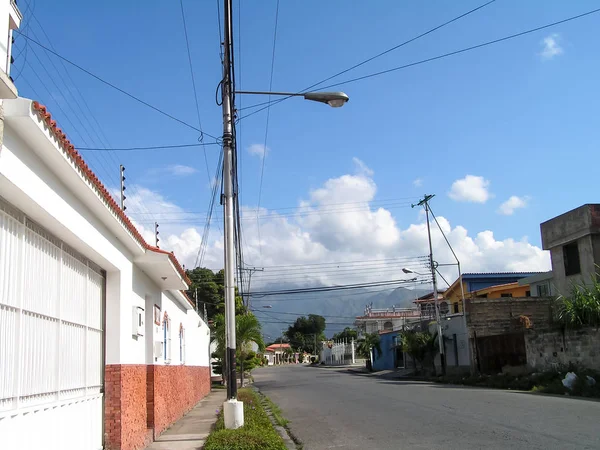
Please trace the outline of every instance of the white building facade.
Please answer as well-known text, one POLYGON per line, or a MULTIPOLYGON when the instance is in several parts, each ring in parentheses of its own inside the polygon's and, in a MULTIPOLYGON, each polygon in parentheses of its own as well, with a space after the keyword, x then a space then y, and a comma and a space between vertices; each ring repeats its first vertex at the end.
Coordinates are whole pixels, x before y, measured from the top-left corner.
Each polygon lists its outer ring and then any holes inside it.
MULTIPOLYGON (((0 154, 0 432, 3 449, 142 449, 210 391, 209 347, 210 329, 195 311, 193 303, 185 294, 189 281, 174 255, 148 245, 96 176, 91 171, 43 106, 24 98, 8 99, 11 95, 4 95, 2 144, 0 154)), ((15 2, 3 0, 1 5, 13 7, 15 2)))

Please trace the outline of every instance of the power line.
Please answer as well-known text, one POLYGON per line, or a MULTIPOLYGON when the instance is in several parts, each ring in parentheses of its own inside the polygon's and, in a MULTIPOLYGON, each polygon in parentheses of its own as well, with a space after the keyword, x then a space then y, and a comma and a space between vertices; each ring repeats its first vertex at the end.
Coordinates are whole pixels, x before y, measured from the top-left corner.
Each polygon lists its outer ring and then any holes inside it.
MULTIPOLYGON (((202 127, 198 97, 191 55, 188 35, 183 4, 183 0, 180 0, 180 7, 182 16, 182 20, 186 44, 187 53, 190 72, 193 90, 195 104, 200 134, 199 140, 201 144, 203 141, 203 134, 202 127)), ((205 146, 203 146, 203 152, 208 182, 210 183, 211 179, 206 150, 205 146)))
MULTIPOLYGON (((278 315, 292 315, 300 317, 304 316, 305 317, 310 316, 308 315, 312 314, 318 315, 325 318, 350 319, 354 319, 357 317, 355 316, 346 316, 330 315, 311 313, 307 313, 285 312, 281 312, 273 311, 270 313, 278 315)), ((253 309, 250 311, 257 312, 264 312, 263 310, 259 309, 253 309)))
POLYGON ((422 60, 374 73, 351 79, 319 88, 319 90, 322 90, 362 80, 371 78, 407 68, 423 64, 470 51, 491 45, 509 40, 539 31, 548 28, 582 18, 586 16, 600 12, 600 8, 594 10, 558 21, 531 29, 520 32, 472 46, 422 60))
MULTIPOLYGON (((258 216, 262 197, 262 192, 266 155, 267 157, 267 149, 268 135, 270 115, 270 111, 267 111, 264 139, 263 151, 261 165, 260 181, 259 186, 258 199, 256 211, 256 218, 258 238, 259 248, 259 254, 262 260, 262 241, 260 231, 260 221, 258 216)), ((277 0, 276 5, 275 19, 273 39, 272 54, 270 73, 269 91, 272 91, 275 57, 279 10, 279 0, 277 0)), ((269 101, 271 97, 269 93, 269 101)))
POLYGON ((390 280, 378 282, 344 285, 294 289, 278 290, 249 293, 250 296, 259 297, 278 295, 300 294, 304 293, 321 292, 325 292, 352 289, 359 289, 399 284, 397 285, 419 282, 418 278, 414 278, 409 280, 390 280))
POLYGON ((208 143, 179 144, 171 145, 139 147, 112 148, 102 147, 85 147, 75 146, 77 150, 82 151, 130 151, 153 150, 171 149, 182 148, 187 148, 203 146, 220 145, 220 142, 210 142, 208 143))
MULTIPOLYGON (((458 50, 439 55, 389 69, 344 81, 319 88, 318 90, 323 90, 358 81, 371 78, 393 72, 416 66, 438 60, 484 47, 512 39, 575 20, 600 12, 600 8, 558 21, 510 35, 458 50)), ((257 110, 240 117, 238 120, 242 120, 266 109, 287 99, 287 97, 283 97, 266 105, 257 110)))
MULTIPOLYGON (((56 52, 37 41, 19 32, 18 30, 13 30, 26 39, 62 60, 78 69, 104 84, 118 91, 136 101, 171 119, 194 130, 202 133, 202 130, 172 115, 149 103, 109 82, 88 70, 56 52)), ((217 140, 220 139, 208 133, 204 132, 203 134, 217 140)))
MULTIPOLYGON (((432 28, 403 42, 377 54, 362 61, 348 68, 334 74, 326 78, 303 89, 301 92, 304 92, 330 80, 364 65, 376 59, 428 35, 444 27, 469 15, 495 2, 497 0, 491 0, 454 18, 432 28)), ((257 107, 270 103, 269 101, 246 107, 245 109, 257 107)), ((287 97, 283 99, 278 99, 278 101, 282 101, 290 97, 287 97)))

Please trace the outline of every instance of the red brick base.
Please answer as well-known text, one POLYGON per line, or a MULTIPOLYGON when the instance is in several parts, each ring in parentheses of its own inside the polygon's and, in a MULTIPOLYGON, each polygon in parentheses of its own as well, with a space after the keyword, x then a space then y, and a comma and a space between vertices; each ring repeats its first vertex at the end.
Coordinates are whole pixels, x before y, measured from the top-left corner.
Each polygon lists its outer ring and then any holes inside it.
POLYGON ((200 400, 210 392, 210 372, 208 367, 184 366, 109 365, 108 365, 105 368, 105 450, 136 450, 146 447, 149 443, 188 411, 200 400))
POLYGON ((173 366, 154 365, 146 367, 148 372, 147 379, 153 379, 153 392, 148 391, 148 405, 153 405, 153 412, 148 414, 149 425, 154 429, 154 437, 158 436, 167 428, 187 412, 206 395, 210 392, 210 371, 209 367, 173 365, 173 366))

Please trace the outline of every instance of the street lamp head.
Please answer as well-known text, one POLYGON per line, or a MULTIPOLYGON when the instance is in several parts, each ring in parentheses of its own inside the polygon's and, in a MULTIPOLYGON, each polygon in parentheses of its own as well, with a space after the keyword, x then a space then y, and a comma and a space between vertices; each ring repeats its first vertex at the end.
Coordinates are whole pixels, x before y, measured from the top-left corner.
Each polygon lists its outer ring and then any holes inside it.
POLYGON ((402 268, 402 270, 405 274, 414 273, 413 271, 407 268, 402 268))
POLYGON ((343 92, 309 92, 304 94, 303 95, 304 99, 328 104, 329 105, 334 108, 341 107, 347 102, 349 101, 349 97, 343 92))

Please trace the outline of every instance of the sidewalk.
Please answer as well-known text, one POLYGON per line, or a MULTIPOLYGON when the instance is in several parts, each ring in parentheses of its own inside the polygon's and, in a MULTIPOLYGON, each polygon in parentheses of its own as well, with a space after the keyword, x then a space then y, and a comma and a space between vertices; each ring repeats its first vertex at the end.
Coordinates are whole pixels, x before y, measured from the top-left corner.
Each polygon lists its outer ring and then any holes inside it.
POLYGON ((208 435, 217 418, 216 410, 221 409, 226 397, 226 390, 222 389, 218 389, 212 391, 203 399, 188 413, 176 422, 145 450, 200 450, 203 446, 208 435))

